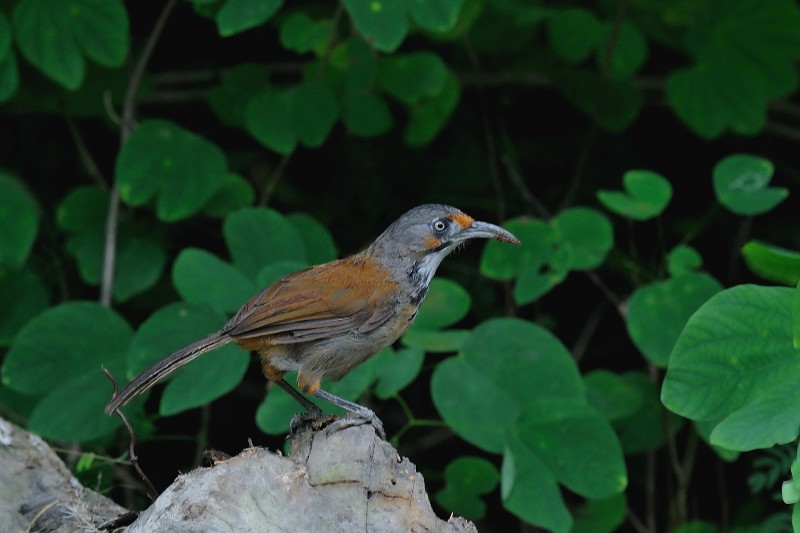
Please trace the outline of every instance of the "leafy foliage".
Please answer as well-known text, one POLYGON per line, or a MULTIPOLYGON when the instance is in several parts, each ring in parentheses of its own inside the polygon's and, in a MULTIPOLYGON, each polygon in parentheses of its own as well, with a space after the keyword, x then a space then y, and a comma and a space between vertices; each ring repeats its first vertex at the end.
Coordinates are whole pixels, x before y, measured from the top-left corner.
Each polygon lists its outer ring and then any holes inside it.
MULTIPOLYGON (((181 347, 220 329, 247 299, 282 276, 362 248, 407 207, 429 201, 453 204, 484 220, 499 221, 523 241, 519 248, 496 242, 447 258, 406 336, 325 389, 376 409, 395 443, 422 465, 438 507, 487 523, 486 529, 517 530, 521 521, 554 531, 614 531, 645 523, 669 531, 787 530, 788 513, 761 495, 735 490, 747 484, 727 462, 750 464, 750 488, 766 488, 784 477, 783 497, 800 532, 800 467, 781 452, 798 438, 797 365, 800 334, 800 244, 796 213, 796 99, 800 53, 800 7, 789 0, 724 0, 566 3, 482 0, 347 0, 337 3, 266 0, 194 0, 174 3, 162 29, 152 30, 161 5, 119 0, 8 0, 0 3, 0 133, 0 411, 49 439, 73 443, 85 452, 74 468, 83 480, 102 475, 103 488, 112 488, 112 466, 103 459, 128 448, 117 420, 102 413, 110 392, 102 367, 122 382, 181 347), (694 494, 693 465, 699 478, 727 473, 727 508, 748 510, 728 516, 694 494), (415 437, 446 425, 446 440, 415 437)), ((248 353, 230 344, 195 360, 126 410, 140 440, 159 447, 166 434, 188 433, 193 441, 238 447, 257 427, 267 444, 279 446, 298 407, 288 395, 263 383, 248 353), (193 426, 198 406, 208 424, 193 426)))

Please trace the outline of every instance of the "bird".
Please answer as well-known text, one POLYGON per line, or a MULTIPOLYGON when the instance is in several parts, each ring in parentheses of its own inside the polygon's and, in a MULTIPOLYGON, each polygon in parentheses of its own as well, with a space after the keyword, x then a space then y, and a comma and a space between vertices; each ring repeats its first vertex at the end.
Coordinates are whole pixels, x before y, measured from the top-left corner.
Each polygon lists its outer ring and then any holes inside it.
POLYGON ((412 324, 437 269, 444 258, 456 248, 473 239, 492 239, 516 245, 521 243, 513 234, 494 224, 478 221, 455 207, 439 204, 423 204, 398 217, 367 249, 348 257, 304 269, 277 280, 250 299, 220 330, 176 351, 137 376, 110 400, 104 411, 110 415, 172 373, 202 355, 232 342, 244 349, 259 353, 263 375, 284 390, 304 408, 313 419, 323 412, 303 394, 314 396, 343 408, 357 419, 370 422, 385 439, 382 423, 371 409, 336 396, 319 387, 323 379, 339 380, 362 363, 402 337, 412 324), (297 371, 297 392, 284 378, 285 372, 297 371))

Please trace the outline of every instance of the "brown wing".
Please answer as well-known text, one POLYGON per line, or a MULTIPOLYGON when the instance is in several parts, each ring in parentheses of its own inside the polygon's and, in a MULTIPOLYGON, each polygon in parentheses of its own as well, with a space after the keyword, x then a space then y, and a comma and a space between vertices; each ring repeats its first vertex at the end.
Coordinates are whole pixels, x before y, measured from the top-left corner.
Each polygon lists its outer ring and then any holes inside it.
POLYGON ((295 273, 276 282, 248 301, 223 329, 223 333, 238 339, 251 339, 255 337, 269 336, 271 341, 279 344, 301 342, 332 337, 351 332, 366 333, 380 326, 392 316, 396 303, 397 284, 390 279, 385 269, 365 260, 362 255, 321 265, 295 273))

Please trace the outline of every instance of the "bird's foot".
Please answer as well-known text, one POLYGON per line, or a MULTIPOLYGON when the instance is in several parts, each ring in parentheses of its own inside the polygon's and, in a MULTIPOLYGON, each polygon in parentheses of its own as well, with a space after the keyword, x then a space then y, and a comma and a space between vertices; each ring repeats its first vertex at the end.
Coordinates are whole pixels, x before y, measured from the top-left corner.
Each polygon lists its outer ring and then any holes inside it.
POLYGON ((386 434, 382 422, 372 410, 363 407, 358 411, 352 411, 328 424, 325 430, 326 434, 348 428, 368 424, 372 425, 376 433, 381 439, 386 440, 386 434))
POLYGON ((314 408, 309 408, 307 412, 298 413, 293 416, 290 422, 289 431, 289 436, 295 436, 302 426, 309 425, 312 430, 318 430, 324 427, 335 418, 331 415, 324 415, 321 409, 315 406, 311 406, 314 408))

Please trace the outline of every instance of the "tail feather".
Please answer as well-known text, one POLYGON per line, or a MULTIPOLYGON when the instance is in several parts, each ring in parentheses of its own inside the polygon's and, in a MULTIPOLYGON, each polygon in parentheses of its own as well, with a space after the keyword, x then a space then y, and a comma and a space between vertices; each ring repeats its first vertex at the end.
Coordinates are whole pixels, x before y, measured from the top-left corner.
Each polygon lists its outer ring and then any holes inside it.
POLYGON ((128 403, 133 399, 148 390, 158 382, 176 370, 202 355, 230 342, 232 338, 217 332, 176 351, 140 374, 114 396, 105 409, 106 414, 112 414, 120 407, 128 403))

